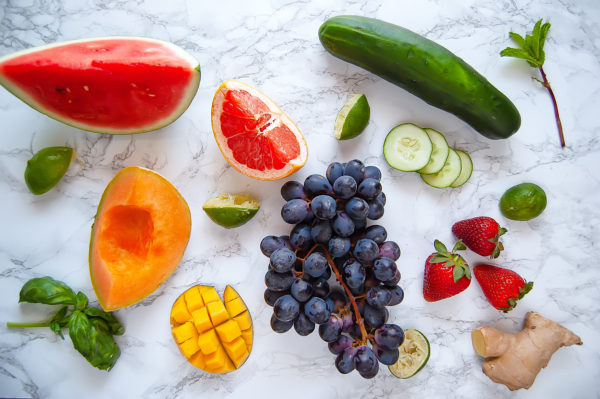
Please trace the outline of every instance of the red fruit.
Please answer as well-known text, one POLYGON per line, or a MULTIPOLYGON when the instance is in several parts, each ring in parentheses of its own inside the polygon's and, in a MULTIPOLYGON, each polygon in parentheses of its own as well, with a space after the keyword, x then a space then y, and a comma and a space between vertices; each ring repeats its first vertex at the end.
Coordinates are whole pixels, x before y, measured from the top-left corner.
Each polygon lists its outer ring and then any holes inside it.
POLYGON ((455 236, 463 241, 468 248, 480 255, 495 258, 499 257, 500 251, 504 249, 502 244, 499 240, 499 237, 508 231, 499 225, 493 218, 483 216, 457 222, 452 227, 452 231, 455 236))
POLYGON ((516 305, 518 300, 520 299, 531 290, 533 286, 533 282, 527 282, 519 275, 511 270, 487 264, 482 264, 474 267, 474 274, 488 300, 496 309, 504 311, 505 313, 513 309, 516 305))
POLYGON ((426 301, 433 302, 453 296, 465 290, 469 285, 471 281, 471 273, 468 265, 462 257, 454 251, 466 249, 460 240, 455 245, 452 252, 449 253, 444 245, 440 241, 435 240, 434 245, 437 251, 429 256, 425 262, 425 266, 423 290, 423 295, 426 301))

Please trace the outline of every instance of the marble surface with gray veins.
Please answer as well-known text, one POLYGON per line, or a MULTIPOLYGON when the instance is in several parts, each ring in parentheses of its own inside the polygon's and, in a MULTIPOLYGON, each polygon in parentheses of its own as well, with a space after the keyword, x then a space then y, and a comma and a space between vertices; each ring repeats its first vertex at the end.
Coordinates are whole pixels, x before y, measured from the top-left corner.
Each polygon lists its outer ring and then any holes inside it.
MULTIPOLYGON (((591 398, 600 396, 600 297, 597 240, 600 235, 600 126, 597 119, 600 108, 600 8, 596 0, 414 1, 198 1, 0 0, 0 55, 61 40, 114 35, 134 35, 158 38, 180 45, 198 59, 202 69, 201 85, 189 109, 172 125, 144 135, 111 136, 85 132, 61 124, 32 109, 3 89, 0 93, 0 397, 35 398, 370 398, 377 397, 430 398, 591 398), (272 310, 262 301, 267 260, 259 251, 259 241, 267 234, 287 234, 291 228, 279 218, 281 181, 257 181, 237 173, 223 158, 212 136, 209 108, 216 88, 226 79, 239 79, 267 93, 298 125, 310 146, 307 165, 289 179, 302 180, 311 173, 324 173, 329 162, 358 158, 381 168, 388 205, 380 222, 403 251, 398 263, 406 300, 390 310, 390 322, 423 331, 432 343, 429 364, 414 378, 399 381, 383 367, 374 379, 364 380, 356 372, 341 376, 334 367, 334 358, 318 335, 275 334, 269 325, 272 310), (172 181, 189 203, 193 217, 191 238, 183 260, 172 276, 147 299, 115 313, 127 330, 117 341, 123 353, 111 372, 94 370, 72 347, 68 336, 64 341, 47 329, 6 329, 4 321, 45 320, 51 309, 17 302, 20 288, 29 278, 50 275, 87 294, 96 303, 87 263, 91 222, 104 187, 121 168, 134 165, 151 168, 172 181), (520 131, 508 140, 491 141, 478 134, 465 123, 372 74, 327 54, 316 36, 321 22, 338 14, 356 14, 379 18, 405 27, 440 43, 467 61, 513 101, 523 117, 520 131), (481 215, 494 217, 507 228, 502 256, 491 263, 511 268, 535 284, 533 291, 508 315, 492 309, 475 280, 463 294, 435 303, 425 303, 422 294, 423 266, 436 238, 450 245, 454 241, 450 229, 455 221, 481 215), (247 363, 238 372, 212 376, 193 367, 180 355, 170 333, 169 310, 177 295, 196 283, 235 287, 248 304, 254 321, 254 347, 247 363), (470 330, 484 324, 511 331, 520 330, 525 313, 534 310, 580 334, 585 345, 559 349, 531 389, 513 393, 489 380, 481 371, 482 359, 472 351, 470 330), (427 186, 418 175, 390 169, 382 155, 383 139, 392 127, 405 121, 443 131, 451 145, 468 152, 474 161, 473 177, 462 188, 440 190, 427 186), (552 23, 546 45, 546 70, 558 99, 568 147, 560 149, 549 95, 533 78, 537 72, 521 60, 500 58, 499 51, 510 44, 508 31, 527 32, 540 17, 552 23), (73 146, 78 155, 63 181, 42 197, 30 195, 22 177, 26 163, 35 151, 53 145, 73 146), (212 223, 201 209, 205 200, 224 192, 247 192, 263 202, 257 217, 241 228, 228 231, 212 223), (529 222, 510 221, 500 214, 498 200, 507 187, 526 181, 537 183, 547 192, 548 206, 541 216, 529 222), (371 105, 371 120, 364 134, 353 140, 338 143, 331 133, 336 114, 352 93, 365 93, 371 105)), ((466 258, 472 265, 489 260, 467 251, 466 258)))

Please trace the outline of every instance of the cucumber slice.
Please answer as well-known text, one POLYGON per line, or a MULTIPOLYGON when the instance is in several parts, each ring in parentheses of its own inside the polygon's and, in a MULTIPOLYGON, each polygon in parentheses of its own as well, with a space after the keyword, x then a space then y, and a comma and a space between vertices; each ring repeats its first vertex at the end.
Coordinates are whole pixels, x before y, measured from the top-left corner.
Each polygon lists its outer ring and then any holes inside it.
POLYGON ((422 168, 428 163, 431 156, 433 145, 427 133, 419 127, 413 124, 408 123, 394 127, 388 134, 385 140, 383 148, 384 156, 389 165, 393 168, 403 171, 417 171, 422 168))
POLYGON ((436 173, 440 171, 444 165, 449 153, 449 147, 445 138, 441 133, 433 129, 425 128, 424 130, 428 135, 433 145, 432 152, 428 164, 417 172, 424 174, 432 174, 436 173))
POLYGON ((388 366, 391 373, 395 376, 402 379, 410 378, 423 369, 430 357, 430 344, 426 337, 419 331, 415 329, 407 329, 405 332, 405 339, 401 346, 398 348, 400 353, 398 361, 395 364, 388 366))
POLYGON ((443 188, 448 187, 457 179, 461 172, 462 167, 460 158, 455 149, 449 148, 449 155, 442 169, 438 173, 429 175, 421 174, 422 179, 428 184, 437 188, 443 188))
POLYGON ((455 150, 459 156, 461 161, 461 172, 457 179, 449 186, 455 188, 460 186, 467 182, 472 174, 473 166, 472 160, 468 154, 460 150, 455 150))

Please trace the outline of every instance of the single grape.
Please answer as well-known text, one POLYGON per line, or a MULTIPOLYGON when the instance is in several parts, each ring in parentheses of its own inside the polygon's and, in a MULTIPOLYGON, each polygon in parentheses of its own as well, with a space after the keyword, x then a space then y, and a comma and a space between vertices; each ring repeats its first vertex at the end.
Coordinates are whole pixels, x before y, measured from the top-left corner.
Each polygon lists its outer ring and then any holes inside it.
POLYGON ((364 178, 365 167, 363 163, 359 160, 353 160, 348 162, 347 162, 344 168, 344 175, 352 176, 358 185, 364 178))
POLYGON ((361 197, 368 200, 375 199, 382 191, 382 187, 381 183, 377 180, 372 178, 365 178, 359 185, 356 191, 357 194, 361 197))
MULTIPOLYGON (((375 308, 382 308, 388 304, 391 298, 391 293, 383 287, 377 286, 368 290, 366 297, 367 304, 375 308)), ((293 291, 293 284, 292 286, 292 293, 293 291)))
POLYGON ((354 287, 349 287, 351 293, 355 296, 359 296, 364 294, 365 290, 365 288, 364 283, 354 287))
POLYGON ((346 348, 351 347, 354 341, 352 338, 346 335, 340 335, 337 340, 333 341, 334 342, 329 342, 328 346, 329 350, 332 354, 337 355, 343 352, 346 348))
MULTIPOLYGON (((355 227, 355 233, 359 233, 361 232, 366 228, 367 224, 367 219, 365 218, 361 219, 352 219, 354 223, 355 227)), ((360 235, 360 238, 362 238, 362 232, 360 235)))
POLYGON ((334 220, 332 226, 333 231, 340 237, 348 237, 352 235, 355 228, 353 220, 345 212, 339 211, 341 212, 337 212, 337 215, 334 220))
POLYGON ((277 299, 273 307, 275 317, 282 321, 293 321, 298 315, 300 311, 300 306, 298 302, 290 295, 285 295, 277 299))
POLYGON ((292 284, 290 290, 291 294, 297 301, 302 303, 308 301, 311 297, 313 293, 313 286, 307 281, 303 279, 296 279, 292 284))
POLYGON ((292 230, 290 234, 290 243, 294 249, 303 250, 309 250, 313 244, 311 236, 311 229, 308 224, 300 223, 295 226, 292 230))
POLYGON ((338 162, 332 162, 328 167, 326 172, 326 176, 329 182, 333 185, 336 179, 343 175, 344 167, 344 165, 338 162))
POLYGON ((280 237, 272 236, 274 235, 270 235, 263 238, 260 244, 261 251, 265 256, 269 257, 275 250, 286 247, 286 243, 284 239, 280 237))
POLYGON ((404 332, 400 327, 394 324, 384 324, 375 330, 374 337, 376 343, 381 347, 389 349, 397 349, 403 342, 405 337, 404 332))
POLYGON ((387 321, 389 314, 385 307, 381 308, 376 308, 371 306, 367 304, 364 310, 364 317, 365 325, 368 329, 381 327, 387 321))
POLYGON ((350 250, 351 246, 351 242, 349 238, 343 237, 339 237, 335 236, 329 240, 328 246, 329 252, 331 257, 335 258, 339 258, 348 254, 350 250))
POLYGON ((395 261, 399 259, 401 252, 399 247, 395 242, 391 241, 387 241, 381 244, 380 243, 379 252, 379 257, 385 257, 391 259, 395 261))
POLYGON ((313 222, 311 229, 311 236, 312 240, 316 243, 324 244, 328 244, 328 243, 332 236, 332 230, 329 220, 320 220, 318 219, 313 222))
POLYGON ((296 262, 297 258, 294 252, 287 248, 281 248, 273 252, 270 257, 270 265, 273 270, 279 273, 287 272, 292 270, 296 262))
POLYGON ((304 268, 304 272, 313 277, 319 277, 323 275, 328 265, 327 259, 322 253, 318 252, 313 252, 305 259, 304 268))
POLYGON ((382 258, 377 258, 373 264, 373 268, 374 276, 380 281, 384 282, 392 279, 397 271, 397 267, 395 262, 391 259, 384 257, 380 257, 382 258))
POLYGON ((363 345, 356 348, 356 352, 354 356, 354 365, 356 369, 363 378, 373 378, 377 373, 379 369, 379 364, 377 359, 371 348, 363 345))
POLYGON ((365 288, 367 291, 372 288, 380 285, 380 281, 379 280, 375 278, 372 267, 368 268, 365 269, 367 269, 367 273, 365 283, 365 288))
POLYGON ((309 205, 308 211, 305 218, 304 218, 302 222, 310 225, 315 219, 315 217, 310 206, 309 205))
POLYGON ((337 178, 333 184, 333 191, 336 196, 341 199, 348 199, 352 197, 356 194, 357 190, 357 183, 352 176, 348 176, 344 175, 337 178))
POLYGON ((304 186, 304 190, 309 198, 313 198, 319 195, 328 195, 332 193, 332 187, 328 180, 324 176, 315 174, 309 176, 305 179, 304 186))
POLYGON ((334 287, 330 292, 327 298, 332 300, 333 301, 334 311, 343 307, 348 303, 348 299, 346 295, 342 289, 338 287, 334 287))
POLYGON ((387 306, 394 306, 402 302, 404 297, 404 293, 403 289, 399 286, 395 285, 397 286, 391 287, 383 287, 388 291, 389 291, 391 296, 387 306))
POLYGON ((276 318, 275 315, 272 315, 270 323, 271 327, 275 332, 280 333, 284 333, 288 331, 293 326, 294 322, 292 321, 282 321, 276 318))
POLYGON ((366 276, 366 271, 364 267, 360 262, 352 258, 345 262, 343 272, 343 276, 345 281, 349 288, 360 288, 364 283, 366 276))
POLYGON ((372 225, 367 228, 364 237, 370 239, 374 241, 379 245, 383 243, 386 239, 387 237, 387 233, 386 229, 382 226, 378 225, 372 225))
POLYGON ((302 222, 306 217, 308 213, 309 209, 309 203, 302 199, 293 199, 285 203, 281 211, 281 216, 283 220, 287 223, 292 224, 296 224, 302 222))
POLYGON ((380 202, 376 200, 373 200, 368 202, 369 211, 367 217, 371 220, 375 220, 379 219, 383 216, 384 212, 384 207, 380 202))
POLYGON ((369 212, 369 205, 364 199, 357 197, 351 197, 345 205, 345 210, 350 217, 354 219, 364 219, 368 216, 369 212))
POLYGON ((326 342, 330 343, 336 341, 340 336, 342 329, 343 324, 341 318, 337 315, 332 313, 327 321, 319 326, 319 334, 322 339, 326 342))
POLYGON ((296 319, 293 324, 295 329, 298 334, 302 336, 306 336, 310 334, 314 331, 315 327, 315 323, 310 320, 304 313, 300 313, 296 319))
POLYGON ((375 355, 380 362, 385 365, 391 365, 395 364, 398 360, 399 356, 399 352, 398 348, 390 349, 375 344, 372 349, 375 355))
POLYGON ((304 191, 304 186, 300 182, 294 181, 287 181, 281 188, 281 194, 284 200, 288 201, 294 199, 303 199, 307 198, 307 197, 304 191))
POLYGON ((330 288, 327 279, 323 277, 317 279, 312 283, 314 291, 313 292, 313 296, 320 298, 326 298, 328 294, 329 296, 330 290, 330 288))
POLYGON ((401 274, 399 270, 396 270, 393 277, 390 279, 383 282, 384 284, 384 285, 392 287, 397 285, 401 278, 401 274))
POLYGON ((311 209, 315 217, 324 220, 332 219, 336 215, 337 205, 335 199, 328 195, 319 195, 312 199, 311 205, 311 209))
POLYGON ((376 202, 377 201, 383 206, 387 205, 386 204, 386 197, 385 193, 381 192, 376 198, 376 202))
POLYGON ((283 273, 278 273, 272 270, 268 270, 265 276, 265 283, 268 288, 272 291, 284 291, 289 289, 295 280, 295 276, 291 271, 283 273))
POLYGON ((274 291, 268 288, 264 291, 264 297, 265 301, 269 306, 273 306, 276 300, 282 296, 289 294, 288 290, 280 291, 274 291))
POLYGON ((369 264, 377 258, 379 254, 379 247, 376 242, 370 239, 365 238, 357 241, 355 245, 353 253, 356 259, 362 263, 369 264))
POLYGON ((320 324, 326 323, 330 316, 330 313, 326 306, 325 301, 321 298, 317 297, 313 297, 305 304, 304 309, 305 314, 313 323, 320 324))
POLYGON ((335 361, 335 365, 339 372, 343 374, 347 374, 354 370, 355 366, 355 358, 356 348, 352 347, 347 347, 342 353, 338 355, 335 361))
POLYGON ((322 299, 324 299, 325 300, 328 311, 329 310, 332 314, 335 310, 335 306, 333 300, 328 296, 322 299))
POLYGON ((370 165, 365 167, 364 176, 365 179, 372 178, 377 180, 380 181, 382 176, 381 172, 379 168, 375 166, 370 165))
POLYGON ((342 320, 343 324, 342 329, 343 332, 349 333, 353 331, 355 327, 355 321, 353 317, 353 313, 352 313, 348 311, 342 314, 342 320))

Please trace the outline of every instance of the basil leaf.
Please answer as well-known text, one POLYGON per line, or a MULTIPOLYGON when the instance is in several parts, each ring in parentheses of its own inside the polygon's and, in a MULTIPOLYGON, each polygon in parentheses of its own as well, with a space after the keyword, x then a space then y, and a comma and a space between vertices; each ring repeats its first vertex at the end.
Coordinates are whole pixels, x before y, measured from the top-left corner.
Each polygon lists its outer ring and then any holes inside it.
POLYGON ((85 294, 79 291, 76 295, 76 301, 75 308, 78 310, 83 310, 87 307, 88 303, 88 299, 85 294))
POLYGON ((104 312, 103 310, 96 308, 85 308, 85 314, 90 317, 99 318, 105 321, 109 328, 109 331, 114 335, 121 335, 125 333, 125 328, 123 327, 112 313, 104 312))
POLYGON ((106 324, 103 320, 97 318, 89 319, 83 311, 75 310, 70 316, 68 325, 69 329, 69 334, 73 343, 74 348, 82 354, 91 365, 101 370, 109 370, 113 367, 120 355, 120 351, 113 339, 112 335, 108 332, 108 328, 106 324))
POLYGON ((20 291, 19 302, 38 303, 53 305, 59 304, 70 305, 74 305, 76 302, 76 294, 64 283, 47 276, 40 278, 34 278, 26 282, 20 291))
POLYGON ((69 306, 65 306, 60 309, 50 321, 50 329, 58 335, 63 339, 65 338, 62 333, 62 329, 63 329, 67 326, 69 318, 66 315, 69 306))

